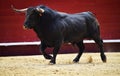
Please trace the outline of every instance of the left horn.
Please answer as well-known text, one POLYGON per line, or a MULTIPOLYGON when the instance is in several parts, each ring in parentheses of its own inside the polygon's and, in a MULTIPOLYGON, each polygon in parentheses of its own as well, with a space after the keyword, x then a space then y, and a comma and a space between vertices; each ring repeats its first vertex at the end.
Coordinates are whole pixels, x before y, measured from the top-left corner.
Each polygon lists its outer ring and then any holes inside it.
POLYGON ((17 9, 12 6, 14 5, 11 5, 11 7, 14 11, 22 13, 25 13, 26 12, 28 8, 21 9, 17 9))

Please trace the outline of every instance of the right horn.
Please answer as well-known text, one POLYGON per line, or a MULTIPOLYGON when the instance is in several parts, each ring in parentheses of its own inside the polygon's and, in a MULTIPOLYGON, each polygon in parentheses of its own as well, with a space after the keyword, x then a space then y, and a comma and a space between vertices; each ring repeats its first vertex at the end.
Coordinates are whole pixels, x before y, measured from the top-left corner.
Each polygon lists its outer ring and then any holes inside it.
POLYGON ((28 8, 22 9, 17 9, 12 6, 14 5, 11 5, 11 7, 14 11, 22 13, 25 13, 26 12, 28 8))
POLYGON ((45 12, 45 10, 41 8, 36 8, 38 12, 43 13, 45 12))

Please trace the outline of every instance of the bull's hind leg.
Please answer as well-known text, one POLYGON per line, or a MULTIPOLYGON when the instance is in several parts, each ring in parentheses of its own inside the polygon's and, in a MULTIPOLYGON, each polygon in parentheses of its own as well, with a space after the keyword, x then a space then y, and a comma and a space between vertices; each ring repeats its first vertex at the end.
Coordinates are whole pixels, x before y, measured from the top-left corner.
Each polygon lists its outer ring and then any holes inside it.
POLYGON ((100 39, 101 38, 96 36, 94 39, 94 40, 98 45, 99 49, 100 47, 101 58, 103 62, 106 62, 107 58, 106 60, 106 55, 104 54, 103 41, 104 40, 100 39))
POLYGON ((53 58, 51 57, 53 56, 51 56, 45 52, 45 50, 47 47, 45 43, 41 41, 41 43, 40 50, 44 57, 44 58, 49 59, 53 58))
POLYGON ((84 43, 83 45, 83 41, 80 41, 80 42, 75 45, 77 45, 79 49, 79 53, 78 54, 73 61, 74 62, 78 62, 85 48, 84 43))

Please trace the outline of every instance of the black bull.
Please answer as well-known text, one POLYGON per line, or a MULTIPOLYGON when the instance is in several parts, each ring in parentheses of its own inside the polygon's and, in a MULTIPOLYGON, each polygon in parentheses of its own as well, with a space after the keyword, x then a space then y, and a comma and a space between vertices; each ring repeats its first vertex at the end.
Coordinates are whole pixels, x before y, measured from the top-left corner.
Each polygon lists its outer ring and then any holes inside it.
POLYGON ((51 59, 50 63, 53 64, 57 63, 56 62, 56 57, 59 50, 63 42, 64 43, 70 43, 74 45, 78 46, 79 50, 79 52, 78 54, 73 61, 76 62, 78 62, 85 48, 84 44, 83 43, 83 39, 85 38, 89 38, 94 40, 99 47, 100 48, 101 58, 103 62, 106 62, 106 57, 104 53, 103 44, 103 42, 100 36, 99 24, 95 16, 92 12, 85 12, 73 14, 69 14, 55 11, 46 6, 42 5, 39 6, 26 8, 24 9, 17 9, 12 6, 13 10, 17 11, 18 12, 22 12, 26 14, 26 19, 24 25, 25 28, 28 29, 32 29, 36 32, 37 36, 41 39, 41 44, 40 48, 41 52, 46 59, 51 59), (46 53, 45 50, 48 47, 54 47, 53 50, 53 57, 46 53))

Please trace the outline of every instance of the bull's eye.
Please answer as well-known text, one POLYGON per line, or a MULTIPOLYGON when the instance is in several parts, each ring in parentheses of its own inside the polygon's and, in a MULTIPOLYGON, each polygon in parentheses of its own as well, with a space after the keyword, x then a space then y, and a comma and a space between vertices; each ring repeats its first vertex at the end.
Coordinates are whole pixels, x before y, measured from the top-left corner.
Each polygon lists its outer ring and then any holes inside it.
POLYGON ((34 11, 32 11, 27 14, 26 15, 25 26, 26 24, 28 28, 34 28, 39 22, 38 23, 39 19, 39 13, 34 11))

